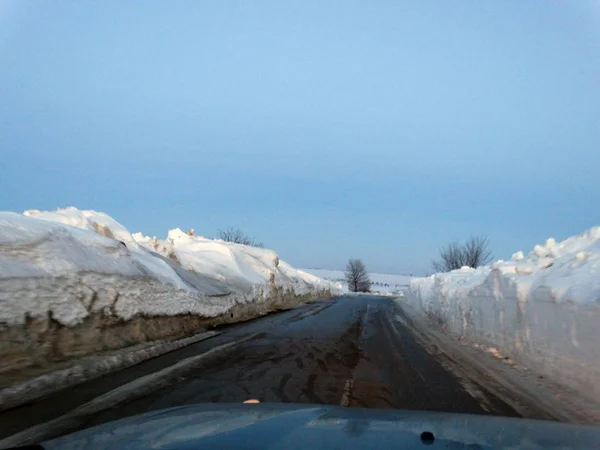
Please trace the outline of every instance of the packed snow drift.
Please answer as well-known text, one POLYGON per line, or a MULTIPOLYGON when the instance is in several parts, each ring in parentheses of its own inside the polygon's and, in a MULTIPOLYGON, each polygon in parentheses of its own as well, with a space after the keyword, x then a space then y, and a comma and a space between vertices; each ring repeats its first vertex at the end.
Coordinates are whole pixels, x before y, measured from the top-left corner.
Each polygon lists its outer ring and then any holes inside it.
MULTIPOLYGON (((413 276, 393 274, 369 273, 368 276, 372 283, 371 289, 373 293, 386 294, 392 294, 396 295, 402 293, 409 285, 413 276)), ((326 280, 334 282, 338 285, 343 292, 348 292, 348 284, 345 276, 345 272, 341 270, 321 269, 302 269, 302 271, 309 273, 326 280)))
POLYGON ((127 320, 137 315, 169 315, 191 314, 212 317, 225 313, 235 304, 268 300, 275 288, 297 295, 336 290, 335 286, 313 275, 297 270, 281 260, 274 251, 208 239, 177 229, 170 231, 166 240, 145 237, 138 233, 132 235, 126 228, 104 213, 67 208, 51 212, 27 211, 23 215, 7 212, 0 213, 0 321, 6 326, 24 323, 29 318, 50 318, 66 326, 74 326, 96 311, 127 320))
POLYGON ((528 255, 518 252, 514 254, 511 261, 498 261, 489 266, 474 269, 464 268, 447 273, 441 273, 425 278, 416 278, 411 281, 406 301, 434 317, 440 326, 445 327, 470 341, 495 348, 526 366, 591 396, 600 402, 600 227, 596 227, 558 243, 553 239, 548 239, 544 245, 536 245, 528 255))

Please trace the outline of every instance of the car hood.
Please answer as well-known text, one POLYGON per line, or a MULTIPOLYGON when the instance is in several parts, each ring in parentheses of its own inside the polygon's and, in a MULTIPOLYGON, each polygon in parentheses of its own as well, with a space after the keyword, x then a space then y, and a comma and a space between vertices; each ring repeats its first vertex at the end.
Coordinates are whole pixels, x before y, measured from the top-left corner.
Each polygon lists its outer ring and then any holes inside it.
POLYGON ((600 428, 523 419, 431 412, 387 410, 284 404, 203 404, 156 411, 104 424, 42 443, 44 449, 195 449, 199 448, 292 450, 297 449, 327 449, 338 448, 348 450, 363 448, 384 449, 416 449, 421 448, 444 449, 585 449, 594 448, 600 441, 600 428))

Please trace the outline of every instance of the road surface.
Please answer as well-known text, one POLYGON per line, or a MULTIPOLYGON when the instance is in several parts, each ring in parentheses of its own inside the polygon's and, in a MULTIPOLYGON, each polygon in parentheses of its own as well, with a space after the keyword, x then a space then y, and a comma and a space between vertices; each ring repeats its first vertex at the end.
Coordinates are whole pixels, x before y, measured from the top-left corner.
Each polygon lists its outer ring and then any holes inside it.
POLYGON ((345 296, 332 301, 318 302, 248 322, 223 328, 221 335, 145 362, 136 366, 66 390, 35 403, 0 413, 0 439, 60 416, 100 395, 138 378, 152 373, 220 345, 255 334, 254 338, 217 353, 181 374, 177 380, 154 392, 89 417, 75 427, 79 429, 112 420, 157 409, 203 402, 241 402, 248 399, 257 399, 263 402, 314 403, 354 407, 385 408, 520 416, 511 406, 489 393, 484 404, 480 395, 473 395, 468 382, 451 372, 429 351, 421 344, 407 324, 409 320, 398 303, 388 297, 368 296, 345 296))

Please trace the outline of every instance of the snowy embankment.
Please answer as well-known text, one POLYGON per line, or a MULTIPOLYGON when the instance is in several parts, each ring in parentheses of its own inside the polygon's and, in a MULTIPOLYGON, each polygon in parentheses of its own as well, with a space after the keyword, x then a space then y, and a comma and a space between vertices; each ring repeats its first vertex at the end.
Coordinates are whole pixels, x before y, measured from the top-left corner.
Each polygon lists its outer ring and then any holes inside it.
POLYGON ((501 261, 476 269, 465 268, 448 273, 441 273, 425 278, 416 278, 411 281, 406 300, 411 305, 435 318, 437 323, 471 342, 487 346, 533 370, 600 402, 600 226, 559 243, 549 238, 544 245, 538 245, 526 256, 521 252, 515 253, 510 261, 501 261))
POLYGON ((149 340, 182 337, 193 333, 207 324, 208 317, 228 322, 246 319, 314 297, 335 294, 335 285, 295 269, 279 259, 274 251, 208 239, 177 229, 171 230, 165 241, 131 233, 107 214, 68 208, 52 212, 0 213, 0 353, 2 360, 0 371, 124 346, 149 340))
MULTIPOLYGON (((382 294, 396 294, 400 293, 408 287, 413 276, 393 274, 369 273, 369 278, 372 283, 372 292, 382 294)), ((348 284, 346 280, 345 272, 341 270, 321 269, 302 269, 302 271, 312 274, 320 278, 336 283, 344 293, 349 293, 348 284)))

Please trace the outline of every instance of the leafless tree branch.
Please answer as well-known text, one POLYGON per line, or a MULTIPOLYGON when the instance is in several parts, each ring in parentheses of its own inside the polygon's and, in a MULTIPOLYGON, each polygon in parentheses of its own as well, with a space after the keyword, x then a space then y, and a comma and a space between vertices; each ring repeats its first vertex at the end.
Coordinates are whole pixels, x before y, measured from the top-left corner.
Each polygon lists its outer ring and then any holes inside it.
POLYGON ((475 268, 490 263, 494 257, 489 249, 489 238, 481 236, 478 237, 470 237, 466 243, 462 244, 455 242, 451 243, 440 249, 440 260, 432 260, 432 267, 437 272, 446 272, 458 269, 464 266, 475 268))
POLYGON ((217 234, 217 238, 224 241, 256 247, 263 248, 264 244, 245 234, 243 230, 236 228, 230 227, 224 230, 218 230, 217 234))
POLYGON ((369 292, 371 287, 371 282, 369 278, 368 273, 364 264, 360 259, 350 259, 347 264, 345 273, 350 293, 351 292, 369 292))

